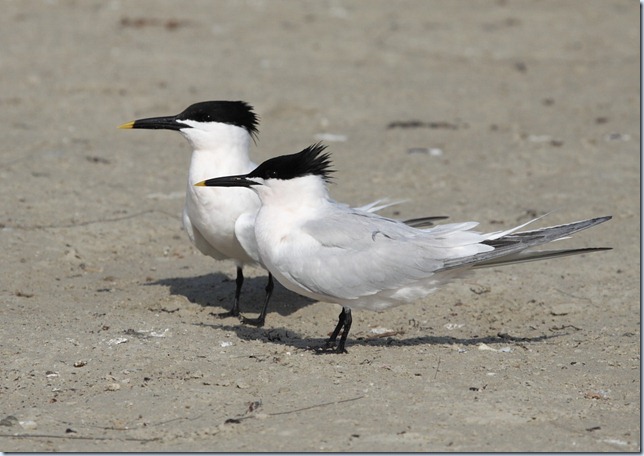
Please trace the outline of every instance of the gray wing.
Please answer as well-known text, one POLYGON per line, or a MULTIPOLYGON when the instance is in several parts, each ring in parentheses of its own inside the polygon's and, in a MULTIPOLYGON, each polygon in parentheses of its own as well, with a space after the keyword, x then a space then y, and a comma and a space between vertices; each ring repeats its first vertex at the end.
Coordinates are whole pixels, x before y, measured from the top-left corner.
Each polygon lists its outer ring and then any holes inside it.
POLYGON ((312 292, 344 299, 352 299, 377 293, 383 290, 394 290, 431 276, 437 270, 444 267, 445 259, 470 256, 494 249, 481 243, 486 238, 481 234, 469 230, 478 224, 474 222, 443 225, 426 230, 415 229, 399 221, 343 206, 337 207, 326 216, 303 225, 302 232, 310 237, 315 248, 299 267, 291 268, 290 274, 295 281, 312 292))

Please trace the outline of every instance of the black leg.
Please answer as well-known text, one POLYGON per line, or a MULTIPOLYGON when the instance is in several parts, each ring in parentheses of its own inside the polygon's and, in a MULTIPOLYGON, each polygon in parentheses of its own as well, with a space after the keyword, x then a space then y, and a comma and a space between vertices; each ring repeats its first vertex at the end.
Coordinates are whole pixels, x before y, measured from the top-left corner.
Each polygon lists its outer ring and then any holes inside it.
POLYGON ((351 309, 347 307, 342 307, 345 312, 345 316, 344 329, 339 343, 336 349, 337 353, 347 353, 345 347, 345 343, 350 329, 352 324, 352 318, 351 309))
POLYGON ((274 287, 273 275, 270 272, 268 276, 268 281, 265 290, 266 294, 264 304, 259 317, 254 319, 248 318, 242 316, 242 322, 247 324, 256 326, 260 327, 265 324, 265 319, 267 314, 268 304, 270 300, 274 287))
POLYGON ((237 267, 236 285, 235 296, 233 305, 232 309, 228 312, 226 312, 219 314, 219 317, 224 318, 235 316, 239 316, 240 312, 239 303, 242 285, 243 285, 244 279, 242 267, 237 267))
POLYGON ((238 316, 240 312, 240 308, 239 303, 241 291, 243 285, 244 279, 242 267, 238 266, 237 269, 236 286, 234 302, 233 307, 231 311, 231 315, 238 316))
POLYGON ((329 339, 327 341, 325 347, 327 349, 333 348, 335 344, 337 337, 342 329, 344 328, 340 341, 335 351, 338 353, 347 353, 345 348, 345 344, 352 322, 351 309, 348 307, 343 307, 338 319, 338 323, 329 339))

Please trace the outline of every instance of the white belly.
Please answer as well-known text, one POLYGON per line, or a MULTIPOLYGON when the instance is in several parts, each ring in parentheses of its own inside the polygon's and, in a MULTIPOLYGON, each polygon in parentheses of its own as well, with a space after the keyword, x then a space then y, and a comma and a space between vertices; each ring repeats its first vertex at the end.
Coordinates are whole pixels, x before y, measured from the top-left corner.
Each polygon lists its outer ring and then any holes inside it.
POLYGON ((192 185, 188 185, 183 217, 183 223, 192 241, 201 252, 218 260, 233 259, 239 264, 254 264, 253 260, 244 250, 235 236, 235 222, 241 214, 250 211, 257 211, 260 201, 253 191, 243 188, 228 188, 196 187, 192 185))

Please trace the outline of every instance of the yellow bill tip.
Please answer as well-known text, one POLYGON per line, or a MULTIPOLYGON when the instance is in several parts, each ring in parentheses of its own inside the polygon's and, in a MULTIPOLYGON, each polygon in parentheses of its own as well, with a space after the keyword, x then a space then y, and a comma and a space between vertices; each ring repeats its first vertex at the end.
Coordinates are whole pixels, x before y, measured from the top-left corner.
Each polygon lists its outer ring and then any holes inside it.
POLYGON ((201 181, 194 184, 194 186, 203 187, 207 186, 205 184, 206 181, 204 180, 205 181, 201 181))
POLYGON ((135 122, 136 121, 132 121, 125 123, 117 127, 120 129, 132 129, 135 122))

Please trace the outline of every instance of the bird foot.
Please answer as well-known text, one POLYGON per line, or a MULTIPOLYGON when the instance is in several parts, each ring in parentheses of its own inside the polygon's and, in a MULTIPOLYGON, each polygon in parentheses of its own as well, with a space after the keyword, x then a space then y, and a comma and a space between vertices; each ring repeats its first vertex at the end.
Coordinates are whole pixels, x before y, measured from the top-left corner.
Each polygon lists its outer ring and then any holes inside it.
POLYGON ((248 318, 240 315, 240 319, 242 323, 253 326, 257 327, 261 327, 264 326, 265 322, 265 317, 261 316, 257 318, 248 318))
POLYGON ((338 354, 346 354, 348 353, 343 344, 336 346, 336 342, 332 340, 327 340, 324 346, 316 349, 316 354, 329 354, 333 353, 338 354))

